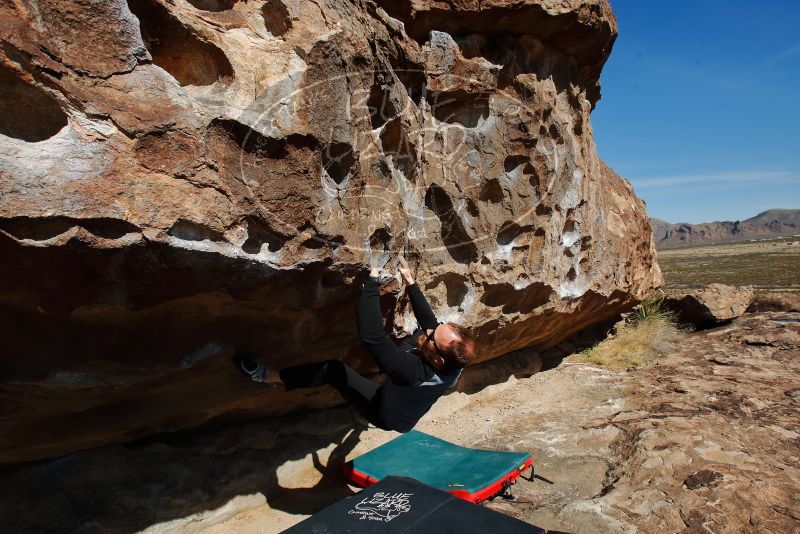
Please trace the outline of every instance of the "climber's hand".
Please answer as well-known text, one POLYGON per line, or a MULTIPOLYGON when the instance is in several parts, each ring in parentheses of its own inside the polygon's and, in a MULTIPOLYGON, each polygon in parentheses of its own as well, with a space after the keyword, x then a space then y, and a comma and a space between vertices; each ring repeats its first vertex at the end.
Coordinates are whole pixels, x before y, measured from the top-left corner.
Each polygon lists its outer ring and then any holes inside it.
POLYGON ((411 285, 415 283, 415 281, 411 273, 410 267, 404 257, 401 255, 398 257, 400 266, 397 270, 407 285, 411 285))
POLYGON ((381 276, 382 268, 381 259, 372 254, 371 249, 369 253, 370 277, 375 278, 380 278, 381 276))

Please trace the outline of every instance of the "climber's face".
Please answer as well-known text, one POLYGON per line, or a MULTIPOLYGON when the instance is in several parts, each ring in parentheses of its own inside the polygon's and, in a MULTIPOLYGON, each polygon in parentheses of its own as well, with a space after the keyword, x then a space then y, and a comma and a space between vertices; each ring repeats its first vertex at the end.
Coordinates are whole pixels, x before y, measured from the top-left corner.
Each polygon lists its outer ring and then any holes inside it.
POLYGON ((420 336, 417 342, 417 347, 424 358, 434 369, 439 370, 444 369, 446 363, 444 354, 452 343, 458 340, 459 336, 449 323, 441 323, 436 328, 426 330, 425 336, 420 336))

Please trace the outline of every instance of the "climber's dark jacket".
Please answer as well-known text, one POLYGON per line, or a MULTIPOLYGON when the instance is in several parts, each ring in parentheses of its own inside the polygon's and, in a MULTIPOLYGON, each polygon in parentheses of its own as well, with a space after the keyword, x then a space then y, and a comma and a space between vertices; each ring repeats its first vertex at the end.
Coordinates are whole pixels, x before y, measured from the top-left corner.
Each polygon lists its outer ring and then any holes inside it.
POLYGON ((461 373, 460 369, 447 372, 437 372, 419 355, 414 342, 419 335, 425 335, 425 330, 435 328, 439 323, 417 284, 410 285, 407 290, 416 319, 420 328, 397 345, 391 341, 385 331, 379 301, 379 281, 371 277, 364 285, 357 309, 359 335, 362 342, 367 346, 379 367, 388 377, 376 394, 379 400, 379 416, 389 429, 407 433, 417 422, 446 391, 456 383, 461 373))

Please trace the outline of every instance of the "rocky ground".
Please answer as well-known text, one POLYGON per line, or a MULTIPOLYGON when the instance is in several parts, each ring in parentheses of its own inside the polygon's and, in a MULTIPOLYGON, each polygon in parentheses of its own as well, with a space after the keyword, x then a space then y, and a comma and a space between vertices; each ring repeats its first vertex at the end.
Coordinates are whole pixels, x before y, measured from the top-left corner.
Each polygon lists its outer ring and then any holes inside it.
MULTIPOLYGON (((796 431, 800 408, 800 312, 750 313, 728 325, 688 335, 677 351, 653 365, 618 372, 567 360, 557 367, 523 379, 513 378, 474 394, 455 393, 440 401, 419 426, 421 430, 467 446, 532 451, 540 479, 515 485, 516 501, 495 500, 484 505, 546 528, 572 532, 800 532, 800 434, 796 431)), ((196 434, 177 434, 125 446, 108 446, 7 471, 0 476, 0 521, 5 532, 203 532, 208 534, 278 532, 353 491, 338 475, 342 460, 358 455, 392 438, 395 434, 362 427, 345 408, 297 418, 265 421, 196 434)))

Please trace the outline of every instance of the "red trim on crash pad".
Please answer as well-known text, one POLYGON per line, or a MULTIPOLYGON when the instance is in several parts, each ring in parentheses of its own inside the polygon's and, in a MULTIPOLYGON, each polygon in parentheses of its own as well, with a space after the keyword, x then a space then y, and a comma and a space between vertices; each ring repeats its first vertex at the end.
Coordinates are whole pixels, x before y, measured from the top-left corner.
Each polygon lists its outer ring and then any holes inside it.
MULTIPOLYGON (((470 493, 465 490, 444 490, 459 498, 477 504, 501 492, 506 483, 514 483, 521 474, 531 468, 533 463, 533 458, 529 457, 522 465, 488 486, 474 493, 470 493)), ((367 487, 378 482, 378 480, 353 468, 352 461, 344 463, 343 472, 344 477, 356 485, 362 487, 367 487)))
POLYGON ((505 483, 514 483, 521 474, 532 466, 533 458, 528 458, 520 467, 515 469, 494 483, 472 494, 462 490, 449 491, 451 493, 470 502, 479 503, 502 491, 505 483), (466 496, 457 495, 456 491, 466 494, 466 496))
POLYGON ((352 482, 356 485, 365 488, 378 482, 378 480, 354 469, 351 462, 346 462, 343 467, 343 471, 344 477, 352 482))

